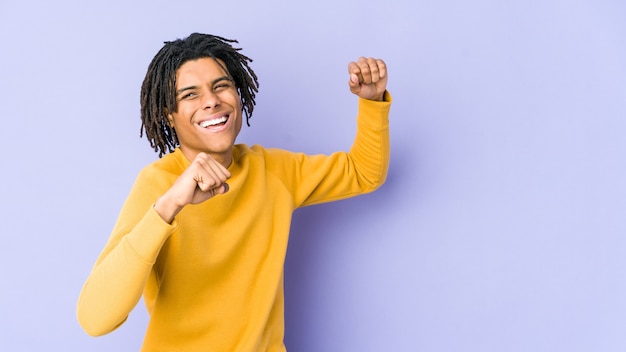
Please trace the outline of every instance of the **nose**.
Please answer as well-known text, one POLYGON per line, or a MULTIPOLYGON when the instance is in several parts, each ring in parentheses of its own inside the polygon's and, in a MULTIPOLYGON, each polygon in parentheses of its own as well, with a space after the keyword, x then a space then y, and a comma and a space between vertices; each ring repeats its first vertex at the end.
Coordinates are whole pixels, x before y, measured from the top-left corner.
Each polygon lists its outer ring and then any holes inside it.
POLYGON ((219 106, 221 102, 218 95, 214 92, 210 90, 209 89, 206 93, 204 101, 204 108, 207 109, 215 108, 219 106))

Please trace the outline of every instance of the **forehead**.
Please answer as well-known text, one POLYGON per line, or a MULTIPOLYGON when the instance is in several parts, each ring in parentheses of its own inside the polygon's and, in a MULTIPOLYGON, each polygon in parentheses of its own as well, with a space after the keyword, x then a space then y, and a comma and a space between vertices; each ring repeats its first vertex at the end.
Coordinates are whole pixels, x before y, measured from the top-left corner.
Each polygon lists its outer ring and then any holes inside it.
POLYGON ((213 81, 214 79, 226 76, 230 76, 224 68, 225 66, 222 60, 207 57, 209 58, 201 58, 188 61, 179 67, 176 73, 177 88, 189 82, 204 81, 213 81))

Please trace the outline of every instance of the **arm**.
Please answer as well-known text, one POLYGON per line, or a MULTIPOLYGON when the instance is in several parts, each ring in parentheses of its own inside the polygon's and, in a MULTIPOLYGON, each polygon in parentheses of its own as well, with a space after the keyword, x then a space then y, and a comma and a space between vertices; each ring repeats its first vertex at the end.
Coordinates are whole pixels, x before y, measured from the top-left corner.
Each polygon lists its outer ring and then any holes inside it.
POLYGON ((348 65, 350 78, 349 83, 350 90, 359 97, 356 138, 349 152, 337 152, 328 156, 322 155, 309 156, 302 154, 295 154, 292 159, 284 155, 283 159, 292 160, 281 168, 292 171, 285 180, 286 185, 294 195, 294 201, 297 206, 303 206, 342 199, 373 191, 385 182, 389 161, 389 124, 388 117, 391 104, 391 96, 386 90, 387 70, 383 60, 359 58, 358 62, 353 62, 348 65))
POLYGON ((122 209, 108 241, 98 258, 80 293, 77 305, 77 317, 80 324, 89 335, 97 336, 109 333, 123 323, 140 298, 143 290, 162 245, 175 228, 175 223, 171 225, 162 220, 152 205, 162 187, 153 181, 153 173, 145 170, 140 173, 122 209))
POLYGON ((348 156, 355 168, 359 183, 366 186, 365 192, 371 191, 379 187, 385 181, 389 162, 389 139, 388 118, 391 101, 391 97, 386 89, 388 78, 386 64, 381 59, 367 58, 362 57, 356 62, 351 62, 348 66, 350 78, 349 83, 350 91, 359 97, 359 105, 357 121, 357 130, 356 137, 348 156))
POLYGON ((92 336, 99 336, 110 332, 122 324, 140 299, 146 283, 150 278, 155 279, 153 268, 162 246, 176 228, 175 215, 187 204, 204 201, 228 190, 225 181, 230 175, 226 169, 216 172, 214 163, 208 172, 205 168, 212 159, 206 159, 207 154, 198 156, 178 178, 175 172, 165 172, 154 167, 146 168, 138 177, 121 211, 117 222, 107 244, 97 260, 80 294, 77 306, 77 317, 84 330, 92 336))

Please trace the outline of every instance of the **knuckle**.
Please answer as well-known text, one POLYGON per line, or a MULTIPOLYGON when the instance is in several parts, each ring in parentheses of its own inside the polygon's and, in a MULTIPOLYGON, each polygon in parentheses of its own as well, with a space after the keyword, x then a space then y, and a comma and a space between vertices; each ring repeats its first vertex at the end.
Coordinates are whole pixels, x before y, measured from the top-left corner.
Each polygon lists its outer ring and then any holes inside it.
POLYGON ((206 179, 204 183, 208 186, 207 187, 211 188, 215 187, 216 183, 216 182, 213 178, 210 178, 206 179))

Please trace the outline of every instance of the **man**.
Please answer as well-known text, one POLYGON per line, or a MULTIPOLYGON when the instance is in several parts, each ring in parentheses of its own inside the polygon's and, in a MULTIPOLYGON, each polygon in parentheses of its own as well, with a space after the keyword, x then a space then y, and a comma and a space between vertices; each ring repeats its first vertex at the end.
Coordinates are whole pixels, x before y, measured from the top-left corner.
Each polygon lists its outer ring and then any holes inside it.
POLYGON ((166 43, 150 64, 141 91, 142 130, 161 158, 141 171, 121 211, 108 242, 96 262, 82 290, 77 307, 78 320, 87 333, 94 336, 108 333, 122 324, 143 294, 150 317, 142 351, 286 351, 283 341, 284 331, 283 268, 292 214, 297 207, 342 199, 373 191, 385 181, 389 158, 388 116, 391 98, 386 90, 387 70, 383 60, 362 57, 348 65, 350 90, 359 97, 356 138, 350 151, 312 156, 283 150, 235 144, 244 117, 251 118, 258 86, 257 77, 247 63, 252 61, 230 45, 236 41, 210 35, 195 33, 186 38, 166 43))

